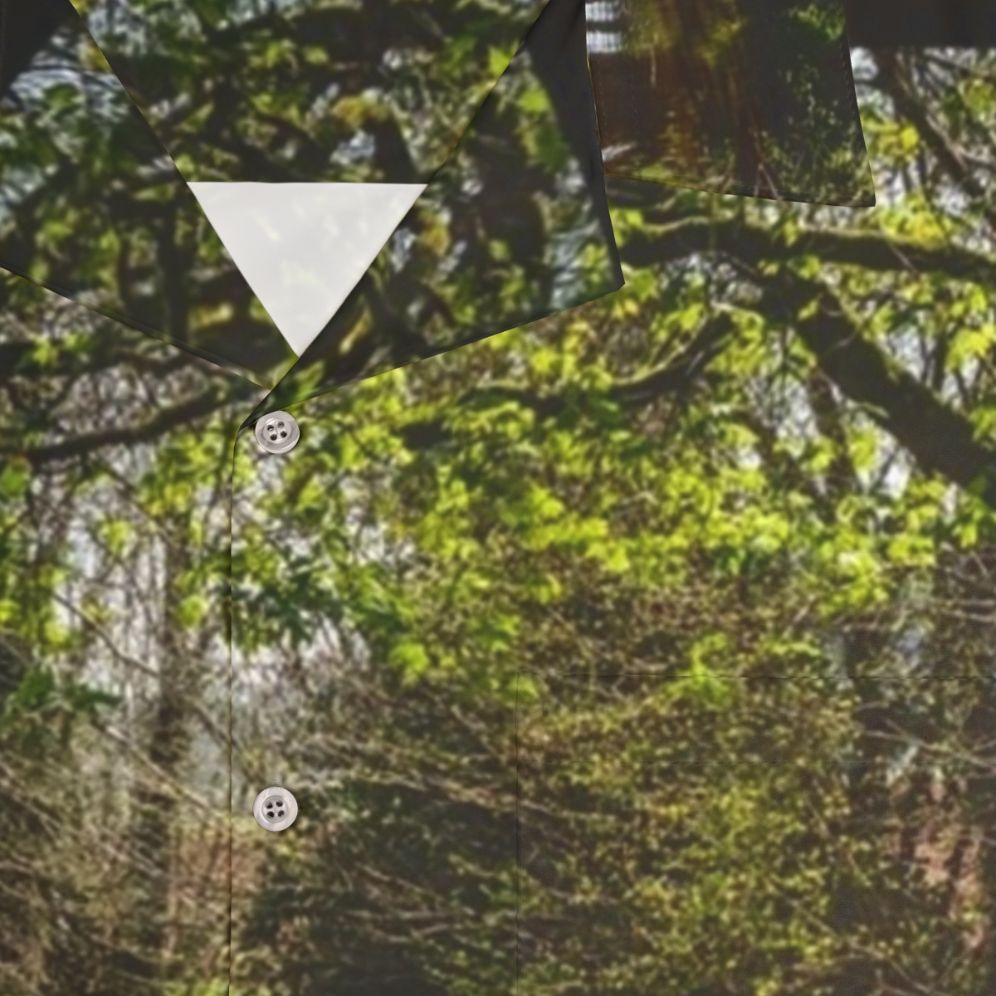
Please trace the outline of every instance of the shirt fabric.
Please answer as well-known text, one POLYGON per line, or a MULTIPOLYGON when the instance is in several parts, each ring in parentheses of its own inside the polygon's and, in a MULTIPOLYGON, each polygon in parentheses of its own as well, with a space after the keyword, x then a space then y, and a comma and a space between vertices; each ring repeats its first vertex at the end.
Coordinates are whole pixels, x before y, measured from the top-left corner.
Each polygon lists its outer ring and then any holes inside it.
MULTIPOLYGON (((2 992, 64 996, 445 996, 883 992, 902 930, 883 927, 862 961, 862 914, 846 912, 862 876, 837 882, 828 908, 794 909, 812 867, 832 870, 886 839, 891 810, 836 831, 839 815, 902 773, 855 718, 904 686, 857 638, 855 550, 826 549, 839 477, 854 452, 795 454, 741 408, 736 362, 775 397, 801 353, 762 362, 759 327, 795 336, 812 367, 796 409, 830 438, 844 402, 897 441, 927 482, 944 480, 987 508, 996 492, 992 447, 943 397, 888 364, 849 303, 873 301, 869 273, 894 282, 914 321, 943 291, 908 231, 874 244, 873 195, 840 6, 835 0, 510 0, 504 2, 166 0, 4 2, 1 9, 0 218, 2 412, 0 646, 7 889, 0 900, 2 992), (423 183, 426 188, 343 304, 299 358, 291 351, 209 225, 188 182, 423 183), (818 467, 818 493, 789 489, 777 522, 751 518, 768 459, 783 467, 798 457, 818 467), (301 806, 297 823, 270 835, 252 821, 252 797, 270 784, 290 788, 301 806), (302 441, 283 456, 260 451, 255 420, 279 408, 298 420, 302 441), (826 554, 839 584, 797 595, 796 581, 826 554), (819 639, 795 635, 814 598, 828 613, 819 639), (749 932, 775 906, 781 933, 773 940, 749 932), (716 389, 713 414, 695 407, 704 384, 716 389), (708 592, 692 567, 712 563, 708 592)), ((941 957, 912 968, 937 991, 984 993, 982 967, 963 977, 941 957)), ((870 113, 886 158, 905 141, 879 106, 870 113)), ((959 231, 957 273, 971 284, 985 263, 959 231)), ((974 650, 961 658, 966 682, 982 678, 974 650)), ((946 732, 960 720, 937 707, 946 732)))

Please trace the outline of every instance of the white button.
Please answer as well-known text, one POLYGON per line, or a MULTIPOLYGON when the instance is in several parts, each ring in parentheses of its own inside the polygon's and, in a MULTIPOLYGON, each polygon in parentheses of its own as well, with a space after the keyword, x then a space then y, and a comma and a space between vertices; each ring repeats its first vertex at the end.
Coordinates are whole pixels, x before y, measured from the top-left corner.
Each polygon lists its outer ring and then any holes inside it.
POLYGON ((285 830, 295 822, 298 814, 298 804, 293 794, 283 787, 272 786, 260 791, 253 804, 253 814, 258 824, 265 830, 276 832, 285 830))
POLYGON ((277 454, 286 453, 295 447, 300 439, 300 429, 295 419, 285 411, 276 411, 260 417, 255 424, 254 432, 256 440, 261 449, 268 453, 277 454))

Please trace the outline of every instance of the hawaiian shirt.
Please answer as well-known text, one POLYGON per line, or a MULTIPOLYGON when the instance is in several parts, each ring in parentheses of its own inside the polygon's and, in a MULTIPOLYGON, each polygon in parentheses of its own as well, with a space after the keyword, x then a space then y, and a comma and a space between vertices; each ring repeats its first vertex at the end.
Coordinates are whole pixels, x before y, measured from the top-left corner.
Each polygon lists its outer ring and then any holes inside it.
POLYGON ((996 741, 992 738, 996 469, 992 314, 996 63, 984 49, 895 46, 887 36, 849 50, 840 0, 1 0, 0 30, 0 993, 18 996, 744 996, 748 994, 979 994, 996 992, 996 741))

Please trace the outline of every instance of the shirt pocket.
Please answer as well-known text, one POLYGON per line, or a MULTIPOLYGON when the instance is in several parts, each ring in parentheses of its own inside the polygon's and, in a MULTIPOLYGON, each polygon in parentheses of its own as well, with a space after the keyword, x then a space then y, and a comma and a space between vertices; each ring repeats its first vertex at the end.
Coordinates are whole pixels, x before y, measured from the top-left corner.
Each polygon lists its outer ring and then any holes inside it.
POLYGON ((729 193, 805 201, 866 205, 875 203, 848 54, 843 7, 837 0, 705 0, 643 0, 628 4, 615 0, 588 0, 590 62, 607 174, 729 193))

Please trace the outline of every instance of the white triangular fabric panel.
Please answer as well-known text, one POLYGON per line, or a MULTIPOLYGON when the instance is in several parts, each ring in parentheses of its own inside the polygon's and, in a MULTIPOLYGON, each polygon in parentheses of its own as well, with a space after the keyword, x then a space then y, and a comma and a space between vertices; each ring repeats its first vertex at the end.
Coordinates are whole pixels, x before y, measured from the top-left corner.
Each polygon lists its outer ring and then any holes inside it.
POLYGON ((196 182, 189 185, 244 277, 294 351, 300 355, 342 303, 424 189, 423 184, 357 183, 316 183, 196 182))

